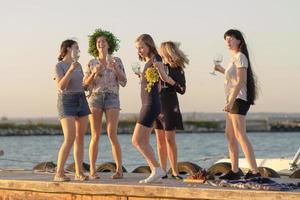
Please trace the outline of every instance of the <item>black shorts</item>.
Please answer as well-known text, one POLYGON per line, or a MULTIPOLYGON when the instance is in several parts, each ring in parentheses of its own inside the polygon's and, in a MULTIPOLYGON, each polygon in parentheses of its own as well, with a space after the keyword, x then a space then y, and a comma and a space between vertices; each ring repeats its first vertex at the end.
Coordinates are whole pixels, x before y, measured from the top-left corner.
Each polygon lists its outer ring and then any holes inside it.
POLYGON ((142 105, 141 111, 140 109, 139 117, 137 122, 142 125, 150 128, 153 127, 153 124, 155 120, 159 115, 161 111, 161 106, 158 102, 157 104, 152 104, 146 105, 148 104, 142 105))
POLYGON ((232 114, 246 115, 250 107, 250 105, 247 101, 237 98, 239 99, 236 99, 230 112, 232 114))

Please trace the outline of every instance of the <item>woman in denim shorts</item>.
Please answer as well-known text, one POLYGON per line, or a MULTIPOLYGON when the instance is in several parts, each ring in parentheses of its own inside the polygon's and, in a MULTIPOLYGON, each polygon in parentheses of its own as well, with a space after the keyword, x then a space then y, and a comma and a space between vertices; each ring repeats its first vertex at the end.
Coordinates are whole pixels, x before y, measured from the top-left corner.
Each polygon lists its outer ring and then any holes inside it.
POLYGON ((90 179, 98 179, 100 178, 96 171, 95 165, 98 154, 98 149, 99 139, 102 129, 102 117, 104 112, 106 119, 107 133, 112 146, 112 152, 116 165, 116 171, 112 176, 113 179, 123 178, 121 148, 117 136, 120 107, 119 94, 119 85, 124 87, 127 81, 125 71, 121 59, 116 57, 112 57, 111 54, 118 49, 118 44, 119 40, 110 32, 98 29, 90 36, 89 47, 89 53, 96 58, 90 61, 86 67, 84 81, 84 87, 90 91, 90 95, 88 99, 89 106, 91 110, 91 114, 89 117, 91 128, 91 139, 89 148, 90 166, 90 179))
POLYGON ((82 84, 83 76, 83 71, 81 65, 77 61, 79 57, 79 48, 77 42, 72 40, 65 40, 61 45, 59 58, 58 59, 59 61, 55 68, 55 78, 58 90, 58 100, 57 104, 58 112, 64 135, 64 141, 59 150, 56 175, 54 177, 54 181, 70 181, 70 178, 64 175, 64 166, 69 155, 71 149, 74 143, 75 176, 75 180, 84 181, 88 179, 88 176, 84 175, 82 167, 83 166, 84 144, 84 138, 87 128, 88 116, 90 112, 82 84))

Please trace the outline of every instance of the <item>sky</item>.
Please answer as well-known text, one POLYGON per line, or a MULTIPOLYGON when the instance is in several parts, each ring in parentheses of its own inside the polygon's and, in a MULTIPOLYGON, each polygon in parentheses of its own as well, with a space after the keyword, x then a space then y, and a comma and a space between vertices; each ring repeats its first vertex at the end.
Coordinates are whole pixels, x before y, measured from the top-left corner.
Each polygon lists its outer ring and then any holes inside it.
POLYGON ((20 1, 12 0, 8 1, 0 0, 0 62, 0 86, 1 95, 0 104, 0 116, 13 117, 57 117, 56 105, 57 91, 53 77, 53 69, 56 64, 61 42, 66 39, 77 38, 81 51, 80 63, 84 66, 92 57, 87 53, 88 47, 88 37, 97 27, 113 32, 121 41, 119 51, 114 54, 122 59, 127 74, 128 82, 126 88, 120 88, 121 112, 126 113, 138 113, 141 105, 140 94, 140 86, 136 77, 132 72, 130 64, 138 61, 134 41, 140 34, 147 33, 153 37, 158 47, 161 42, 171 40, 181 43, 181 49, 189 56, 190 64, 185 68, 187 83, 187 93, 179 98, 182 112, 222 112, 224 105, 224 76, 220 74, 213 76, 209 74, 213 67, 213 57, 218 53, 223 55, 223 65, 226 66, 230 60, 230 53, 226 47, 223 38, 224 32, 232 27, 243 31, 250 53, 250 58, 259 83, 260 93, 256 105, 251 108, 251 112, 300 112, 300 66, 299 62, 300 46, 300 1, 296 0, 239 0, 218 1, 214 0, 151 0, 87 1, 66 0, 62 1, 54 0, 48 1, 34 0, 20 1))

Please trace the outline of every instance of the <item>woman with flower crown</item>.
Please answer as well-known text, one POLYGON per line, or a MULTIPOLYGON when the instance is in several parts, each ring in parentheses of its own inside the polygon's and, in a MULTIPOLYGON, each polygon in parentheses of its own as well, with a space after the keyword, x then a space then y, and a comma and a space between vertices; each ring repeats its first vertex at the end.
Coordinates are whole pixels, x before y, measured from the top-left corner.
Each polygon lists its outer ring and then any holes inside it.
POLYGON ((114 179, 119 179, 123 178, 122 163, 122 156, 121 147, 117 135, 120 109, 119 90, 119 85, 125 88, 127 81, 125 71, 121 59, 117 57, 113 57, 112 53, 118 50, 119 46, 119 41, 114 34, 108 31, 100 29, 96 29, 94 33, 89 36, 89 52, 94 58, 88 64, 85 69, 85 75, 83 81, 85 88, 89 90, 91 94, 88 101, 91 112, 89 119, 91 127, 91 137, 89 149, 90 167, 90 180, 99 179, 100 177, 96 169, 96 162, 98 155, 98 146, 102 128, 102 116, 105 115, 106 119, 106 124, 107 134, 112 147, 112 154, 116 164, 116 170, 112 177, 114 179))
POLYGON ((156 182, 167 174, 163 171, 155 157, 154 151, 150 144, 150 135, 153 128, 153 124, 155 120, 159 115, 161 111, 161 104, 159 94, 159 78, 158 73, 153 64, 162 62, 162 60, 158 53, 153 40, 151 36, 147 34, 142 34, 136 39, 135 43, 138 53, 139 59, 146 62, 143 72, 138 76, 141 76, 141 95, 142 105, 139 116, 138 120, 135 127, 132 139, 133 144, 144 157, 148 164, 151 169, 151 173, 149 177, 145 179, 140 181, 140 183, 149 183, 156 182))

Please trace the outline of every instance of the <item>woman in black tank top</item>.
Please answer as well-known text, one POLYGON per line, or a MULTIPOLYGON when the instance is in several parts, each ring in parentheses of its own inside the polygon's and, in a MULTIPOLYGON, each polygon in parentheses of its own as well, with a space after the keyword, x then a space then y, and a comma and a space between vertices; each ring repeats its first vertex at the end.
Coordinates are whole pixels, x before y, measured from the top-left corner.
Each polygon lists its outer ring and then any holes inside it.
MULTIPOLYGON (((177 165, 177 147, 175 138, 176 130, 183 130, 183 123, 178 100, 177 93, 184 94, 186 89, 184 70, 185 65, 189 63, 189 61, 184 53, 179 49, 179 45, 173 42, 165 42, 161 44, 160 50, 160 54, 162 58, 165 65, 157 64, 158 68, 159 74, 162 80, 161 83, 160 97, 162 106, 162 111, 160 117, 156 120, 155 125, 155 129, 157 141, 157 149, 160 162, 162 169, 166 171, 167 163, 167 152, 172 170, 172 178, 179 179, 183 179, 179 175, 177 165)), ((168 178, 166 176, 162 178, 168 178)))
POLYGON ((146 91, 145 88, 146 88, 148 83, 145 77, 145 74, 148 68, 153 67, 153 63, 160 62, 162 61, 160 56, 158 55, 154 55, 145 65, 144 69, 141 75, 141 95, 142 107, 139 114, 138 123, 142 125, 150 128, 152 127, 155 120, 157 118, 161 111, 161 104, 159 96, 159 82, 156 82, 152 87, 150 92, 146 91))
POLYGON ((158 81, 153 84, 150 88, 150 91, 146 89, 150 82, 146 79, 145 75, 148 69, 155 69, 153 65, 155 63, 161 63, 161 59, 158 55, 154 42, 151 36, 147 34, 143 34, 137 38, 135 44, 138 51, 139 59, 146 62, 145 67, 141 75, 142 76, 141 87, 141 93, 142 107, 140 111, 139 118, 136 124, 133 135, 132 140, 133 144, 137 149, 144 157, 152 171, 151 175, 147 178, 139 182, 142 183, 146 183, 157 182, 161 178, 166 175, 166 172, 162 170, 160 166, 155 157, 154 151, 150 144, 150 137, 153 126, 154 121, 158 116, 161 111, 161 107, 159 95, 158 81))

